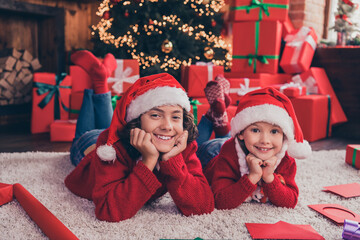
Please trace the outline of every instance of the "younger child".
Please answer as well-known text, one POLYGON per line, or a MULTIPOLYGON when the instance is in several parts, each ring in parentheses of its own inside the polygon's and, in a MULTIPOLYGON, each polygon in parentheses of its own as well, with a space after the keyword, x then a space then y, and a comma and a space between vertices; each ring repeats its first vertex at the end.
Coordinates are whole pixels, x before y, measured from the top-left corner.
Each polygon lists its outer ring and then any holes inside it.
MULTIPOLYGON (((231 121, 231 138, 222 145, 220 153, 207 164, 204 170, 214 193, 215 201, 215 207, 219 209, 234 209, 244 202, 254 200, 258 202, 264 202, 268 201, 277 206, 292 208, 296 206, 298 198, 298 188, 295 182, 296 167, 295 158, 305 158, 311 154, 311 148, 307 141, 303 139, 303 135, 290 100, 280 92, 273 88, 269 87, 250 92, 243 96, 239 102, 235 116, 231 121)), ((223 143, 225 139, 215 139, 203 143, 199 148, 208 148, 207 144, 219 141, 223 143)))
POLYGON ((110 126, 98 136, 95 149, 85 156, 65 180, 65 184, 73 193, 93 201, 95 205, 95 213, 98 219, 113 222, 131 218, 146 204, 160 197, 168 191, 180 212, 187 216, 194 214, 201 214, 213 212, 214 206, 214 198, 210 187, 202 171, 200 162, 196 155, 197 145, 195 140, 197 136, 197 129, 193 121, 193 117, 190 112, 190 104, 187 94, 181 86, 171 75, 164 73, 140 78, 127 90, 117 104, 110 126))

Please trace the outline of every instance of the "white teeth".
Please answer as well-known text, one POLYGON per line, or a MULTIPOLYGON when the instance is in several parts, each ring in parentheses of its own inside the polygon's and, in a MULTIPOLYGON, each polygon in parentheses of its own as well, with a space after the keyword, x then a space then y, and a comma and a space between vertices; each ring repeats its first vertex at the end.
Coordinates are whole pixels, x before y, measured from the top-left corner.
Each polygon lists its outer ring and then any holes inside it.
POLYGON ((157 135, 157 137, 163 140, 168 140, 172 138, 168 136, 163 136, 157 135))
POLYGON ((268 151, 270 149, 266 148, 262 148, 258 147, 259 150, 264 151, 268 151))

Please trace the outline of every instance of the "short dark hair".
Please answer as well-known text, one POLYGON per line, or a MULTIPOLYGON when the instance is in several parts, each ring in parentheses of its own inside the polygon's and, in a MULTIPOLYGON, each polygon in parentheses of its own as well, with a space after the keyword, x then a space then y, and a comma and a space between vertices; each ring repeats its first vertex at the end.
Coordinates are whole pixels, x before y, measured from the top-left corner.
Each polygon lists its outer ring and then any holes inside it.
MULTIPOLYGON (((132 120, 125 125, 123 129, 118 132, 118 133, 120 140, 125 147, 127 150, 128 148, 128 153, 131 157, 135 159, 139 158, 141 154, 130 144, 130 133, 131 129, 137 128, 141 128, 141 115, 137 118, 132 120)), ((183 108, 183 129, 188 131, 188 138, 187 143, 189 143, 195 140, 199 135, 197 127, 194 122, 194 117, 192 113, 187 111, 183 108)))

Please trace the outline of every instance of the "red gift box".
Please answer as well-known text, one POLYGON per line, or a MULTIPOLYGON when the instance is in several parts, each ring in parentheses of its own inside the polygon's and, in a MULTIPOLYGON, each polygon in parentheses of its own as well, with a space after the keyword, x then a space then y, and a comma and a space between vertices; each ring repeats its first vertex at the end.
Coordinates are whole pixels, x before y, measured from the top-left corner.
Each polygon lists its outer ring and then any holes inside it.
POLYGON ((303 27, 290 34, 288 34, 285 38, 286 43, 282 55, 280 62, 281 67, 285 73, 299 73, 309 70, 315 51, 317 43, 317 36, 313 28, 309 27, 303 27))
POLYGON ((360 145, 350 144, 348 146, 347 144, 346 151, 345 162, 350 165, 357 169, 360 169, 360 145))
POLYGON ((235 21, 262 21, 260 20, 267 21, 278 21, 276 20, 282 21, 286 20, 288 17, 289 4, 289 0, 263 0, 259 1, 247 0, 233 0, 231 4, 230 11, 230 20, 235 21))
POLYGON ((293 75, 289 74, 285 74, 279 73, 275 74, 265 73, 251 73, 231 72, 226 72, 225 75, 226 78, 244 78, 255 79, 259 79, 260 83, 260 87, 265 87, 277 84, 283 84, 291 81, 293 75))
POLYGON ((91 78, 87 72, 82 68, 79 66, 73 65, 71 66, 70 67, 70 76, 71 76, 73 80, 72 85, 72 93, 84 91, 84 89, 92 89, 92 82, 91 78))
POLYGON ((67 74, 56 75, 52 73, 34 73, 33 78, 34 85, 33 90, 32 97, 33 95, 32 106, 31 133, 35 133, 50 132, 50 124, 56 119, 60 119, 65 120, 69 119, 69 107, 71 88, 71 77, 66 75, 67 74))
POLYGON ((83 99, 84 93, 83 91, 79 92, 75 92, 71 93, 70 98, 70 110, 69 119, 77 119, 80 111, 83 99))
POLYGON ((324 95, 304 95, 306 96, 301 96, 290 99, 293 105, 297 118, 302 130, 304 138, 305 139, 310 142, 325 138, 329 136, 331 130, 329 120, 330 120, 329 111, 329 104, 330 100, 328 96, 324 95))
POLYGON ((232 101, 232 105, 237 105, 242 96, 249 92, 260 88, 260 79, 239 78, 229 78, 228 80, 230 83, 230 96, 232 101))
POLYGON ((187 93, 189 97, 205 97, 204 89, 209 81, 214 80, 217 75, 224 75, 224 66, 216 66, 211 64, 205 65, 207 64, 201 65, 201 63, 197 63, 197 65, 182 66, 181 71, 181 83, 187 93))
POLYGON ((285 39, 285 37, 289 34, 290 34, 294 33, 295 29, 290 18, 288 17, 287 19, 282 22, 282 38, 285 39))
POLYGON ((50 138, 51 142, 72 142, 75 136, 76 124, 76 120, 55 120, 50 126, 50 138))
POLYGON ((316 89, 318 92, 315 93, 325 95, 330 95, 331 99, 331 119, 330 121, 331 125, 347 122, 347 118, 334 91, 325 71, 323 68, 311 67, 309 70, 303 73, 298 76, 307 87, 308 88, 316 89), (309 86, 305 83, 313 83, 317 86, 309 86))
POLYGON ((13 186, 10 184, 8 184, 0 183, 0 206, 7 203, 12 201, 13 199, 13 186))
POLYGON ((109 87, 110 91, 111 89, 112 95, 119 95, 126 91, 128 89, 129 85, 133 84, 140 76, 139 73, 139 65, 138 60, 132 59, 116 59, 117 65, 117 67, 112 75, 113 77, 108 78, 109 87))
POLYGON ((196 125, 198 125, 203 115, 205 115, 208 110, 210 106, 208 103, 200 103, 200 101, 195 101, 198 99, 195 99, 191 101, 191 113, 193 113, 194 117, 194 121, 196 125))
POLYGON ((282 27, 280 21, 261 21, 256 22, 252 21, 253 22, 233 22, 233 48, 232 65, 231 72, 256 73, 278 73, 278 66, 281 43, 281 37, 282 27))

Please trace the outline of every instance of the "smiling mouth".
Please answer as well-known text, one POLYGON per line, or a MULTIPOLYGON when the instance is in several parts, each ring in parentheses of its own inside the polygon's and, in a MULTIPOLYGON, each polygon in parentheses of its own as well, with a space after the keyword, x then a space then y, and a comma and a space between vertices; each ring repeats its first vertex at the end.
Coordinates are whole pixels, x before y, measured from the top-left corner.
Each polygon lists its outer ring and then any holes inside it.
POLYGON ((154 134, 156 137, 157 138, 161 140, 169 140, 173 138, 174 137, 170 136, 158 135, 154 134))
POLYGON ((272 150, 272 148, 264 148, 255 146, 255 148, 263 152, 266 152, 272 150))

